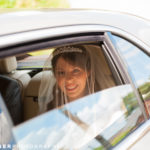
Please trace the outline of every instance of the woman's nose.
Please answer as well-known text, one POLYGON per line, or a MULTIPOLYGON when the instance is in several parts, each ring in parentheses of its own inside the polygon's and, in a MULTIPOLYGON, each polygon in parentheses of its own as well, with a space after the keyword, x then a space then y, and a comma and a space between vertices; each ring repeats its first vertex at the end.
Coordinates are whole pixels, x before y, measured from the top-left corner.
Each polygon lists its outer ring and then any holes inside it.
POLYGON ((65 78, 67 82, 68 80, 68 82, 71 81, 72 81, 73 77, 74 76, 70 73, 67 73, 65 78))

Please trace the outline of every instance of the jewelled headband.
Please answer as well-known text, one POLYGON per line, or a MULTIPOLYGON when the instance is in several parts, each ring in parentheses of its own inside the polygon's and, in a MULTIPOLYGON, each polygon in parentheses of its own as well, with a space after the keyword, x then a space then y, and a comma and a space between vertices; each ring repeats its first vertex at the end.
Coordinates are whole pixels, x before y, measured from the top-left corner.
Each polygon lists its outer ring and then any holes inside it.
POLYGON ((54 57, 60 54, 64 53, 68 53, 75 52, 82 53, 83 52, 82 49, 75 47, 68 46, 66 47, 59 48, 54 51, 53 56, 54 57))

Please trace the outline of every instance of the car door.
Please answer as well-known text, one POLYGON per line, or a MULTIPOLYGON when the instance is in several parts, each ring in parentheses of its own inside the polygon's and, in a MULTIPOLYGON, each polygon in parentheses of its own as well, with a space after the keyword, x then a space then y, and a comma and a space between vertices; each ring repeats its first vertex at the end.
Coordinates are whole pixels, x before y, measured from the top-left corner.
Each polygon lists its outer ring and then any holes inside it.
MULTIPOLYGON (((109 38, 104 34, 103 26, 91 26, 77 25, 79 26, 62 27, 54 29, 45 29, 42 34, 42 30, 38 31, 32 31, 25 33, 27 34, 19 33, 14 35, 14 42, 10 41, 2 43, 1 56, 6 56, 14 54, 36 50, 41 50, 69 44, 96 44, 101 47, 111 71, 115 82, 116 82, 116 86, 105 89, 94 94, 67 105, 63 108, 57 109, 36 117, 20 125, 13 128, 13 134, 18 145, 20 144, 20 149, 37 149, 44 149, 62 149, 76 148, 81 149, 109 149, 114 148, 124 139, 139 127, 147 118, 144 107, 139 97, 138 92, 135 88, 129 75, 126 71, 126 66, 120 62, 119 55, 116 55, 116 51, 109 42, 109 38), (53 35, 49 35, 44 31, 46 30, 53 35), (70 114, 72 119, 68 118, 68 114, 70 114), (25 38, 19 39, 20 35, 25 38), (36 35, 40 35, 37 39, 36 35), (83 139, 79 140, 80 136, 83 139), (3 53, 5 49, 6 53, 3 53)), ((5 40, 8 37, 4 37, 5 40)))
POLYGON ((149 88, 150 84, 149 79, 150 75, 149 68, 150 64, 149 53, 147 53, 139 47, 124 39, 116 35, 110 35, 109 33, 109 35, 114 46, 118 52, 120 56, 127 68, 127 70, 130 76, 135 87, 138 91, 139 97, 143 103, 144 103, 147 114, 148 118, 149 116, 149 95, 149 88))
MULTIPOLYGON (((141 109, 146 112, 145 117, 146 118, 148 119, 149 117, 149 95, 150 89, 149 91, 150 81, 149 79, 150 75, 149 67, 150 65, 150 54, 141 47, 138 45, 136 45, 132 42, 126 39, 121 36, 109 33, 107 35, 110 39, 111 43, 113 44, 114 48, 117 52, 119 56, 122 60, 123 61, 122 63, 126 66, 127 70, 128 73, 133 84, 134 89, 136 90, 136 94, 139 100, 140 106, 141 104, 141 109)), ((148 143, 148 139, 149 131, 148 133, 149 127, 149 121, 146 122, 144 127, 140 129, 146 131, 143 133, 142 134, 139 129, 139 134, 137 131, 137 135, 133 135, 137 137, 137 143, 136 141, 133 145, 131 144, 129 149, 142 149, 140 148, 148 149, 149 145, 148 143)))

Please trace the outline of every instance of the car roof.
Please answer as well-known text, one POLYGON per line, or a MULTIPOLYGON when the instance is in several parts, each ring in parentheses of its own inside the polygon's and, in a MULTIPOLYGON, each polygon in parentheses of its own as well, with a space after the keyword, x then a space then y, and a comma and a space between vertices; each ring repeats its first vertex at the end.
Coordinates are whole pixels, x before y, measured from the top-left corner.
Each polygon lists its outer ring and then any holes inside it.
POLYGON ((59 26, 78 25, 87 25, 98 24, 105 25, 117 28, 130 34, 134 36, 143 42, 150 47, 150 21, 144 19, 136 16, 124 13, 109 11, 100 10, 78 9, 39 9, 35 10, 20 10, 0 13, 0 18, 1 22, 0 27, 0 36, 2 36, 15 33, 28 31, 46 28, 51 28, 59 26))

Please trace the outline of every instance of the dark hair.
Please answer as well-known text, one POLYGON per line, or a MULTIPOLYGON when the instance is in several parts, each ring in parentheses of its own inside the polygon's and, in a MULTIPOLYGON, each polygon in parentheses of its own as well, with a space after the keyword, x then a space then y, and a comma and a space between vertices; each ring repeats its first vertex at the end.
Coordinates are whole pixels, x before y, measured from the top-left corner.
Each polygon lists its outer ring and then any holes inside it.
MULTIPOLYGON (((90 60, 89 55, 85 48, 82 46, 70 46, 71 49, 71 47, 80 49, 83 52, 68 52, 60 53, 59 55, 59 53, 52 58, 52 63, 53 71, 55 74, 55 69, 57 62, 60 57, 69 62, 70 64, 78 66, 82 68, 83 69, 91 70, 90 69, 90 60)), ((61 48, 54 49, 56 50, 52 53, 54 54, 59 51, 61 50, 59 49, 65 49, 65 47, 61 47, 61 48)), ((67 49, 69 49, 68 46, 67 49)))

